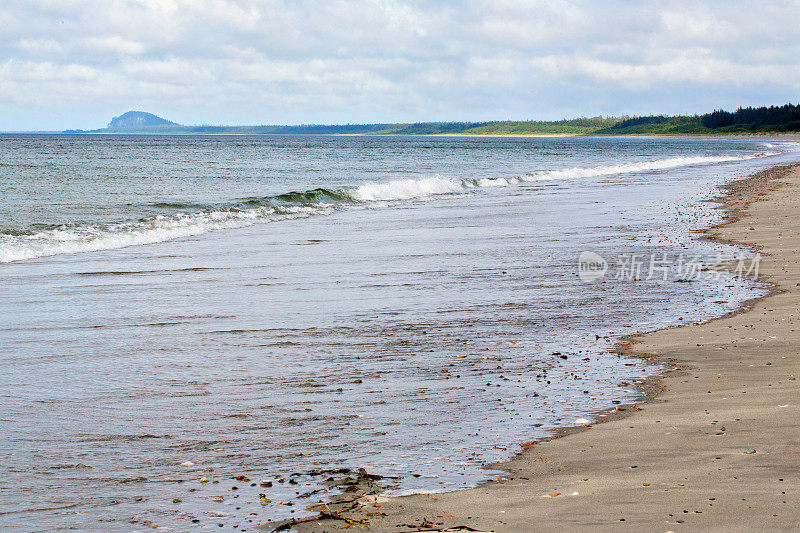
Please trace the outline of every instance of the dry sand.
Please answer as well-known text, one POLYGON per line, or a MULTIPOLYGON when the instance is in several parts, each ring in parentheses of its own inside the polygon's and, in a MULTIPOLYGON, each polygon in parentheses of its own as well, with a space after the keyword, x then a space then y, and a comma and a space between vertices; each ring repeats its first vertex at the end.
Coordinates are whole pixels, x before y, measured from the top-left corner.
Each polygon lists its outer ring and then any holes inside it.
POLYGON ((674 531, 800 530, 800 382, 792 379, 800 374, 800 166, 774 169, 731 185, 722 201, 729 210, 727 223, 707 231, 709 237, 757 246, 762 255, 759 278, 775 284, 769 297, 750 303, 740 312, 704 324, 676 327, 624 340, 620 349, 634 356, 654 357, 668 368, 663 375, 642 385, 643 401, 606 416, 607 421, 531 446, 511 460, 498 466, 508 471, 507 479, 459 492, 388 498, 368 494, 355 503, 329 507, 334 519, 315 520, 294 526, 303 531, 335 531, 343 528, 393 532, 426 530, 477 531, 591 530, 674 531))

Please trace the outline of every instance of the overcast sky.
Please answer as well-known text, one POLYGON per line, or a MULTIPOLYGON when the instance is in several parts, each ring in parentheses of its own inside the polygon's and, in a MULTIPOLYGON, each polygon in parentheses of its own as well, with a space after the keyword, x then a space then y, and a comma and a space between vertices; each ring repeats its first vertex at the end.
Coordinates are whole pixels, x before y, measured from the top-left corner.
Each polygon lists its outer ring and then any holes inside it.
POLYGON ((378 0, 1 0, 0 5, 0 130, 98 128, 126 110, 145 110, 184 124, 272 124, 511 119, 552 119, 603 114, 690 113, 713 109, 800 101, 800 2, 585 2, 488 0, 431 2, 378 0))

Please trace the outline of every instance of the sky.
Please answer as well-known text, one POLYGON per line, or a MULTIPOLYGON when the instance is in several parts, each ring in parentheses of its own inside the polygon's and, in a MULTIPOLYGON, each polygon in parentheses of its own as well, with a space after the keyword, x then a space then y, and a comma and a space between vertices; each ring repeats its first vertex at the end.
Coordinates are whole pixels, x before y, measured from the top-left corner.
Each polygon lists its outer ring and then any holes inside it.
POLYGON ((83 129, 104 127, 112 117, 130 110, 148 111, 183 124, 278 124, 555 119, 600 115, 702 113, 713 109, 800 102, 800 1, 587 2, 486 0, 442 1, 344 0, 1 0, 0 5, 0 131, 83 129))

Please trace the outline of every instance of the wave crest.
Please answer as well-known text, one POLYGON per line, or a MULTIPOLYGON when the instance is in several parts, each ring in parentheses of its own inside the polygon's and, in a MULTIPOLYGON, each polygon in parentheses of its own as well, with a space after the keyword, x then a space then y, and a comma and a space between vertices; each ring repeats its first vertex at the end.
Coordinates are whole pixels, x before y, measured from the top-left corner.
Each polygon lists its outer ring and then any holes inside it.
POLYGON ((329 213, 338 208, 427 198, 445 194, 459 194, 478 188, 507 186, 525 182, 576 179, 639 172, 656 171, 685 166, 745 160, 779 154, 784 152, 766 152, 737 156, 708 156, 680 157, 584 168, 579 167, 544 171, 518 177, 463 180, 439 177, 430 177, 366 183, 353 187, 333 190, 321 188, 304 191, 293 191, 279 195, 260 198, 250 198, 225 206, 200 206, 196 204, 160 203, 156 207, 198 210, 192 213, 183 212, 170 215, 160 215, 137 221, 114 224, 70 227, 63 226, 29 234, 7 232, 0 235, 0 263, 4 263, 54 255, 106 250, 138 245, 151 244, 203 234, 213 230, 238 228, 256 224, 329 213))

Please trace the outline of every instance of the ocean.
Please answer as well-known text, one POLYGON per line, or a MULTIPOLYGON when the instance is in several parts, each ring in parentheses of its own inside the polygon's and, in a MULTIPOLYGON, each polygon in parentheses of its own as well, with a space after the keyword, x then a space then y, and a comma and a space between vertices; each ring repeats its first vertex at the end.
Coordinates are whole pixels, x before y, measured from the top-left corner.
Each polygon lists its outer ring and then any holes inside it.
POLYGON ((748 251, 698 239, 695 231, 721 221, 721 211, 711 200, 725 182, 800 158, 799 143, 751 139, 254 136, 131 136, 1 135, 0 156, 0 526, 9 529, 63 529, 128 530, 158 524, 160 529, 245 529, 274 520, 307 515, 306 506, 331 496, 325 483, 337 470, 362 468, 381 477, 390 494, 457 490, 502 475, 482 465, 512 456, 526 443, 583 419, 598 420, 608 408, 637 399, 636 382, 659 371, 659 367, 614 353, 616 336, 714 318, 765 292, 761 285, 710 269, 721 259, 754 256, 748 251), (578 263, 587 256, 596 267, 587 278, 578 263))

